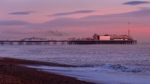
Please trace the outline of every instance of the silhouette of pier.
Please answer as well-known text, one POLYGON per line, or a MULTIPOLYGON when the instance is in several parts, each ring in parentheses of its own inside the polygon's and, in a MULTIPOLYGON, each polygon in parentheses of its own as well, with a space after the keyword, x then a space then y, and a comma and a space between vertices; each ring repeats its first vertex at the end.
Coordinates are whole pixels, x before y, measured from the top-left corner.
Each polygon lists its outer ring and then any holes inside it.
POLYGON ((0 45, 44 45, 59 44, 70 44, 68 45, 74 44, 78 44, 80 45, 83 44, 81 45, 86 44, 135 44, 138 42, 135 40, 92 40, 94 39, 90 40, 51 40, 43 38, 37 38, 34 37, 30 38, 26 38, 19 40, 0 40, 0 45))
POLYGON ((56 40, 42 41, 22 41, 13 40, 9 41, 0 41, 0 45, 7 45, 5 44, 10 45, 43 45, 56 44, 68 44, 68 41, 66 40, 60 40, 62 41, 58 40, 60 41, 56 40))
POLYGON ((119 41, 110 40, 108 41, 103 41, 97 40, 99 41, 92 40, 90 41, 84 40, 80 41, 68 41, 68 44, 83 44, 81 45, 86 44, 84 45, 89 44, 137 44, 137 41, 135 40, 131 40, 123 41, 125 40, 119 41))
POLYGON ((86 41, 81 41, 67 40, 56 40, 42 41, 22 41, 12 40, 10 41, 0 41, 0 45, 44 45, 59 44, 136 44, 137 42, 136 40, 132 41, 134 40, 128 41, 90 41, 84 40, 86 41))
POLYGON ((66 40, 51 40, 44 38, 40 38, 33 37, 29 38, 25 38, 20 40, 0 40, 0 45, 7 45, 5 44, 12 45, 44 45, 57 44, 68 44, 68 41, 66 40))

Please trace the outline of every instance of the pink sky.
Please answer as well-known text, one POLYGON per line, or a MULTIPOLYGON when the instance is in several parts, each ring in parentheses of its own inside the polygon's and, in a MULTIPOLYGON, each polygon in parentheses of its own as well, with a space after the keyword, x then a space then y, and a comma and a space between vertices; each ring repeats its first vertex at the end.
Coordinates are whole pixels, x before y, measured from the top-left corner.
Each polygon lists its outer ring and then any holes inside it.
POLYGON ((133 37, 141 41, 148 42, 150 41, 149 39, 147 39, 150 35, 150 3, 149 5, 150 0, 137 0, 139 1, 133 0, 135 1, 129 0, 77 0, 1 0, 0 7, 1 12, 0 13, 0 39, 14 39, 18 38, 18 39, 26 37, 35 36, 50 38, 66 38, 75 36, 84 37, 88 37, 92 35, 94 33, 104 34, 106 33, 111 34, 115 33, 120 34, 126 34, 128 29, 130 29, 133 37), (129 22, 132 24, 128 25, 128 23, 129 22))

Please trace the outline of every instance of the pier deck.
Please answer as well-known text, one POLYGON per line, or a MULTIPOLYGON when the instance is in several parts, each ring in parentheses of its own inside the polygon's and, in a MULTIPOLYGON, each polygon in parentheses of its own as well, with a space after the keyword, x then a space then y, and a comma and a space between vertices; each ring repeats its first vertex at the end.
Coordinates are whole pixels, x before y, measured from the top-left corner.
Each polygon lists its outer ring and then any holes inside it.
POLYGON ((138 42, 136 40, 132 40, 122 41, 112 41, 114 40, 106 41, 98 41, 92 40, 94 41, 82 40, 56 40, 42 41, 20 41, 14 40, 8 41, 9 40, 5 41, 0 41, 0 45, 7 45, 5 44, 10 45, 42 45, 57 44, 81 44, 79 45, 83 44, 81 45, 86 44, 135 44, 138 42))
POLYGON ((69 41, 69 44, 137 44, 137 41, 136 40, 132 40, 122 41, 117 41, 111 40, 109 41, 69 41))

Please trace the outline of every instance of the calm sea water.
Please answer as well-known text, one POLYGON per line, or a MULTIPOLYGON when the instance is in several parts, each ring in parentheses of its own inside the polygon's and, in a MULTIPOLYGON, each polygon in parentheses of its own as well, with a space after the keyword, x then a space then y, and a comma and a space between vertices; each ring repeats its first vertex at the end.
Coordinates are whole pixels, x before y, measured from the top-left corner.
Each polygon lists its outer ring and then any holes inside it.
POLYGON ((25 59, 36 60, 52 62, 67 64, 82 66, 99 66, 112 64, 120 64, 124 66, 135 67, 140 68, 144 71, 150 72, 150 44, 139 44, 137 45, 19 45, 21 46, 17 45, 10 46, 12 45, 6 45, 0 46, 0 56, 3 57, 24 58, 22 59, 25 59))

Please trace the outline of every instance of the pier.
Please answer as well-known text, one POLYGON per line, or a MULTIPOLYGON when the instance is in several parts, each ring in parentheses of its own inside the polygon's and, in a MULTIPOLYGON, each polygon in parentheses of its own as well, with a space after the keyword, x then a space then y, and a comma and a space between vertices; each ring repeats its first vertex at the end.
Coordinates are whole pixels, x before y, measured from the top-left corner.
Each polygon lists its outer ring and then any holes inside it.
POLYGON ((127 35, 102 35, 94 34, 93 37, 89 38, 76 39, 60 40, 51 40, 44 38, 30 37, 32 38, 26 38, 19 40, 0 40, 0 45, 44 45, 59 44, 67 44, 71 45, 75 44, 82 45, 87 44, 85 45, 96 44, 137 44, 137 40, 134 40, 131 36, 127 35))
POLYGON ((44 38, 40 38, 32 37, 30 38, 26 38, 19 40, 0 40, 0 45, 44 45, 57 44, 68 44, 68 41, 66 40, 51 40, 44 38))
POLYGON ((0 41, 0 45, 44 45, 57 44, 68 44, 68 41, 64 40, 59 41, 55 40, 43 41, 22 41, 13 40, 9 41, 0 41))
POLYGON ((80 45, 87 44, 137 44, 137 41, 135 40, 121 41, 116 41, 112 40, 108 41, 88 41, 84 40, 86 41, 70 41, 67 43, 72 44, 82 44, 80 45))
POLYGON ((79 41, 75 40, 77 41, 73 40, 56 40, 42 41, 22 41, 12 40, 10 41, 0 41, 0 45, 44 45, 59 44, 63 44, 61 45, 66 44, 70 44, 68 45, 77 44, 81 44, 79 45, 88 44, 135 44, 138 42, 136 40, 126 41, 91 41, 85 40, 79 41))

